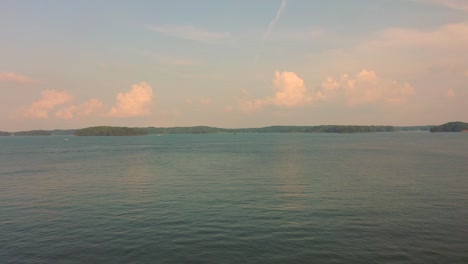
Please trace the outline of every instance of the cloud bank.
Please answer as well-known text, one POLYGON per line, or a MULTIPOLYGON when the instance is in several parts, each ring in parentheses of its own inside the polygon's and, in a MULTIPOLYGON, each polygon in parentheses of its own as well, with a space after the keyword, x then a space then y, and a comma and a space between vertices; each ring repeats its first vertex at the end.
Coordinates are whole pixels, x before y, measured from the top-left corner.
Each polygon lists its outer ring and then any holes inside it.
POLYGON ((78 119, 88 117, 111 117, 115 118, 128 117, 135 117, 144 116, 150 114, 150 108, 153 102, 153 91, 150 85, 144 82, 133 85, 128 92, 122 92, 117 94, 117 100, 116 105, 107 110, 103 102, 95 98, 91 98, 80 104, 72 104, 75 100, 73 96, 68 92, 51 89, 43 91, 40 98, 29 105, 20 109, 21 116, 32 119, 46 119, 53 118, 67 120, 78 119))
POLYGON ((269 106, 285 108, 291 108, 310 105, 320 102, 325 103, 334 101, 335 103, 348 105, 350 107, 373 104, 398 104, 405 103, 410 96, 414 94, 414 89, 410 84, 381 78, 373 71, 363 69, 352 78, 347 74, 343 74, 340 78, 328 77, 323 81, 318 90, 313 90, 307 89, 302 78, 293 72, 276 72, 273 80, 273 84, 275 91, 274 95, 265 98, 248 100, 241 101, 240 110, 246 112, 250 112, 265 107, 269 106))

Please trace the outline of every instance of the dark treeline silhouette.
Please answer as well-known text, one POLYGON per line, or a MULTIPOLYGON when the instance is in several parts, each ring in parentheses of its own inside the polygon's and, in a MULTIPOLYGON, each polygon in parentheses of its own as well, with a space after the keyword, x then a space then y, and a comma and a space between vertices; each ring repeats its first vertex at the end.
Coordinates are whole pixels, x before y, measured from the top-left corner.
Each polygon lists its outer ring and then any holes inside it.
POLYGON ((79 129, 75 131, 74 135, 79 136, 130 136, 147 135, 148 133, 147 129, 143 128, 116 127, 106 126, 99 126, 95 127, 91 127, 87 128, 79 129))
POLYGON ((468 123, 467 123, 456 121, 457 122, 452 122, 446 123, 442 125, 433 127, 430 130, 430 132, 459 132, 468 131, 468 123))
POLYGON ((30 136, 65 135, 88 136, 131 136, 153 134, 207 134, 230 133, 363 133, 384 132, 429 131, 433 132, 456 131, 461 131, 468 130, 468 124, 461 122, 452 122, 439 126, 373 126, 351 125, 330 125, 308 126, 272 126, 257 128, 221 128, 206 126, 180 127, 151 127, 139 128, 133 127, 99 126, 80 129, 73 129, 37 130, 13 132, 0 132, 0 136, 30 136))

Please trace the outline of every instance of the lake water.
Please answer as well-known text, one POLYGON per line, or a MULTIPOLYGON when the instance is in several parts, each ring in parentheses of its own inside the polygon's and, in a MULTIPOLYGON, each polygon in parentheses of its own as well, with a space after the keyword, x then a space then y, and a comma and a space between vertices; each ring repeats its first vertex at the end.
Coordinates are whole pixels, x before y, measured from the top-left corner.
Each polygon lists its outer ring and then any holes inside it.
POLYGON ((468 133, 411 133, 337 134, 256 134, 174 135, 127 137, 0 137, 0 263, 468 263, 468 133))

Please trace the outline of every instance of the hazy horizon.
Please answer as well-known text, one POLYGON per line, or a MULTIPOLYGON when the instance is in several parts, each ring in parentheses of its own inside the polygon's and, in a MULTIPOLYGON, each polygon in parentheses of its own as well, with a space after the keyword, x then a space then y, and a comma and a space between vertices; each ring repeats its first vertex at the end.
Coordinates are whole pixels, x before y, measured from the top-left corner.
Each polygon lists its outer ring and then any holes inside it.
POLYGON ((46 1, 37 2, 9 1, 0 2, 0 28, 2 35, 0 46, 0 125, 0 131, 74 129, 101 125, 139 127, 173 127, 208 126, 224 128, 243 128, 282 125, 312 126, 321 125, 369 125, 414 126, 438 125, 453 121, 468 122, 468 2, 463 0, 406 0, 308 1, 294 0, 260 1, 209 1, 125 2, 103 1, 98 2, 46 1))

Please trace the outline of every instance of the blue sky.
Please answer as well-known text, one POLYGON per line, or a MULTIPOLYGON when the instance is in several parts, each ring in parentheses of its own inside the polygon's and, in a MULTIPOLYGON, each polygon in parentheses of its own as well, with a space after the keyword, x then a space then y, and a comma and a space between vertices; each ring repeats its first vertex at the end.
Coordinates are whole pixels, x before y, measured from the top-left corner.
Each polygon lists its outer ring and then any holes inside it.
POLYGON ((466 106, 468 99, 468 0, 341 0, 319 1, 294 0, 180 1, 0 1, 0 112, 0 130, 75 128, 97 125, 147 126, 182 126, 205 125, 224 127, 256 127, 270 125, 367 124, 410 125, 437 124, 455 120, 468 121, 466 106))

